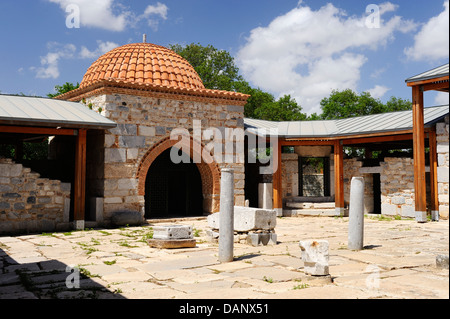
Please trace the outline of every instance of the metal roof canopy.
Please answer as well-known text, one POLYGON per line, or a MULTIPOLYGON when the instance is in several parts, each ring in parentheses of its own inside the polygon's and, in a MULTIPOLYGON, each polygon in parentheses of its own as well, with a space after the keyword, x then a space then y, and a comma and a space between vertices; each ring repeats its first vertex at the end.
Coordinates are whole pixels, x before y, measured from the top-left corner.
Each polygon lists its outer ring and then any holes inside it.
POLYGON ((411 77, 405 80, 406 82, 407 83, 423 81, 434 79, 446 76, 449 76, 449 63, 446 64, 438 67, 422 73, 411 77))
POLYGON ((32 126, 49 127, 74 128, 97 129, 107 129, 117 127, 116 123, 93 111, 80 103, 45 98, 4 95, 0 95, 0 125, 32 126))
MULTIPOLYGON (((271 136, 270 129, 277 129, 277 134, 273 136, 289 138, 318 138, 347 137, 355 135, 404 131, 413 129, 412 115, 412 111, 398 111, 350 118, 333 120, 277 122, 245 118, 244 121, 245 128, 251 133, 263 136, 271 136), (262 132, 257 130, 262 128, 262 132)), ((424 108, 424 118, 426 126, 430 126, 443 119, 449 112, 449 105, 443 106, 424 108)))

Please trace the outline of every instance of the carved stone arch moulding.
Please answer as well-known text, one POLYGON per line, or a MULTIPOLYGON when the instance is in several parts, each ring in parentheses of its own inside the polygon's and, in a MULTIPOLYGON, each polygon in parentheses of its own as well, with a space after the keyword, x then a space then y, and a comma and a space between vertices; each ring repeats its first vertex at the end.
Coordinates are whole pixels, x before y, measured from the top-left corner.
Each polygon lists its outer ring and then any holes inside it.
MULTIPOLYGON (((202 158, 203 145, 191 137, 188 140, 186 137, 179 140, 171 140, 170 136, 162 139, 149 149, 142 159, 138 167, 137 175, 138 183, 138 194, 141 196, 145 196, 145 189, 147 174, 153 162, 165 151, 175 146, 180 146, 183 150, 190 149, 190 158, 202 158)), ((213 160, 212 156, 208 154, 207 162, 202 160, 201 163, 196 163, 198 169, 201 177, 203 197, 203 210, 206 212, 211 213, 219 211, 220 183, 220 169, 218 164, 213 160)))

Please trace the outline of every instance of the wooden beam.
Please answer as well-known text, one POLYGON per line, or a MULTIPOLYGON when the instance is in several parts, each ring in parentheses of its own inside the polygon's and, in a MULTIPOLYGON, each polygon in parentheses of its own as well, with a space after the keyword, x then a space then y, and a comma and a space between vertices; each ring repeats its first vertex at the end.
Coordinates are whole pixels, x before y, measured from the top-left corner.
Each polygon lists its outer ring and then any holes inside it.
POLYGON ((431 211, 433 220, 439 220, 439 204, 438 193, 437 170, 437 150, 436 137, 436 133, 437 132, 433 131, 429 133, 429 140, 430 172, 430 179, 431 201, 431 211))
POLYGON ((340 141, 335 141, 334 150, 334 157, 335 191, 335 206, 337 214, 343 214, 345 205, 344 202, 344 183, 343 160, 343 155, 344 157, 343 148, 343 143, 340 141))
POLYGON ((422 85, 422 90, 425 91, 435 90, 440 91, 442 90, 447 91, 449 90, 449 82, 447 81, 443 82, 426 84, 422 85))
POLYGON ((413 87, 421 85, 433 83, 443 81, 447 81, 449 80, 449 76, 448 75, 446 76, 441 76, 443 77, 429 79, 415 82, 411 82, 407 83, 407 86, 412 87, 413 87))
POLYGON ((413 104, 413 142, 414 164, 415 203, 416 222, 426 222, 427 220, 426 213, 427 215, 426 202, 426 187, 425 164, 425 147, 424 124, 424 114, 423 93, 418 85, 412 88, 413 94, 412 102, 413 104))
POLYGON ((34 134, 39 134, 52 136, 55 135, 62 135, 73 136, 77 135, 77 130, 71 129, 44 128, 40 127, 15 126, 6 126, 0 125, 0 133, 11 133, 34 134))
POLYGON ((274 156, 274 160, 277 163, 273 163, 274 170, 273 175, 273 208, 277 211, 277 215, 281 215, 283 206, 282 205, 282 169, 281 165, 282 165, 281 155, 282 147, 282 143, 278 142, 276 149, 274 148, 275 153, 274 156))
POLYGON ((390 142, 399 141, 412 140, 413 138, 412 132, 407 134, 392 135, 384 136, 371 137, 359 138, 355 138, 347 139, 343 140, 344 145, 361 144, 369 143, 390 142))
POLYGON ((76 229, 84 228, 85 210, 85 200, 86 178, 86 129, 79 129, 78 135, 76 139, 75 162, 74 194, 74 219, 76 229))
POLYGON ((283 147, 284 146, 333 146, 334 144, 334 140, 279 140, 283 147))

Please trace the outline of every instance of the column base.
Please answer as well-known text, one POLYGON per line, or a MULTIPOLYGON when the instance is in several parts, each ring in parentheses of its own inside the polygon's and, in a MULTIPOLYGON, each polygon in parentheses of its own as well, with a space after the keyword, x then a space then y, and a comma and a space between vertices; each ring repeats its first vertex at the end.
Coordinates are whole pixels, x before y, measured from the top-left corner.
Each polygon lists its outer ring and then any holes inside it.
POLYGON ((75 220, 77 221, 73 221, 73 226, 75 230, 84 230, 85 228, 85 221, 83 220, 75 220))
POLYGON ((344 217, 345 215, 345 208, 337 207, 335 209, 335 216, 340 217, 344 217))
POLYGON ((427 221, 427 212, 421 211, 415 211, 415 216, 416 222, 421 223, 426 223, 427 221))
POLYGON ((439 221, 439 212, 438 210, 434 210, 432 211, 431 212, 431 220, 434 221, 439 221))

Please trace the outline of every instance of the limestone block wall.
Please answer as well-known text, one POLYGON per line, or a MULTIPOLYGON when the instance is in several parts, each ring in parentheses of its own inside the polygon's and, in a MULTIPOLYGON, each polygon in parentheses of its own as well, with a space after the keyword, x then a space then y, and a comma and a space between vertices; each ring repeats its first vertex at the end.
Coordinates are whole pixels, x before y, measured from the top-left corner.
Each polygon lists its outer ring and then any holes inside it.
POLYGON ((298 172, 298 155, 294 153, 292 154, 282 153, 282 197, 284 198, 288 196, 298 196, 298 177, 299 179, 298 172))
MULTIPOLYGON (((158 150, 158 145, 166 145, 161 141, 167 141, 173 129, 187 129, 191 135, 195 134, 193 121, 198 119, 202 132, 211 127, 218 128, 224 137, 225 128, 244 128, 243 111, 243 106, 222 104, 213 100, 195 101, 165 98, 161 98, 123 94, 105 94, 85 99, 87 104, 95 110, 118 124, 116 128, 106 131, 104 137, 104 157, 103 178, 97 178, 103 174, 93 173, 96 177, 96 183, 103 183, 104 211, 104 218, 108 219, 114 211, 128 209, 142 212, 145 208, 145 199, 139 191, 139 179, 146 178, 138 175, 139 169, 146 166, 144 162, 153 156, 149 154, 153 149, 158 150)), ((234 163, 212 163, 220 175, 220 167, 233 167, 235 174, 235 205, 244 207, 245 197, 244 190, 245 172, 243 159, 234 158, 234 163), (239 160, 243 163, 235 163, 239 160)), ((219 205, 217 194, 205 194, 203 195, 210 204, 210 212, 218 211, 219 205)), ((213 181, 202 180, 204 188, 210 183, 219 183, 218 177, 213 181)), ((200 138, 205 146, 211 141, 201 133, 200 138)))
POLYGON ((436 124, 436 131, 437 149, 438 163, 437 174, 438 186, 439 206, 439 210, 440 218, 444 219, 448 219, 449 215, 449 117, 447 116, 444 122, 436 124))
POLYGON ((351 181, 353 177, 363 177, 365 189, 364 194, 364 213, 372 213, 374 209, 373 196, 373 175, 368 173, 361 173, 362 162, 355 158, 350 158, 348 159, 344 159, 344 200, 347 205, 350 201, 350 197, 351 181))
POLYGON ((38 173, 31 172, 31 168, 26 168, 21 164, 17 164, 10 159, 0 158, 0 234, 4 234, 30 232, 39 232, 61 230, 66 228, 70 228, 69 222, 70 202, 70 183, 62 183, 57 180, 50 180, 45 178, 41 178, 38 173))
POLYGON ((403 217, 411 218, 415 218, 414 181, 414 164, 412 158, 391 158, 387 157, 380 165, 382 169, 381 174, 381 198, 382 204, 381 206, 382 214, 387 215, 399 215, 403 217))

